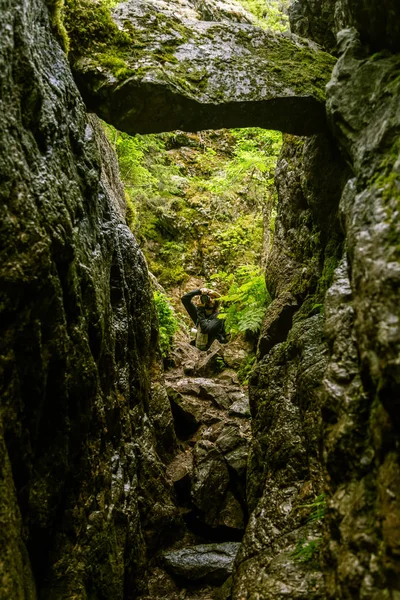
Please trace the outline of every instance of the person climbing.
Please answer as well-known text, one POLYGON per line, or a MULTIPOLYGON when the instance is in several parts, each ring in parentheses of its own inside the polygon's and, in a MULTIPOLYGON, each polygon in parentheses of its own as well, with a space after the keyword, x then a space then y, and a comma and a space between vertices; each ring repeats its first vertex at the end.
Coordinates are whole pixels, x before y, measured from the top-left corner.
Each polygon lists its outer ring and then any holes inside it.
POLYGON ((207 288, 200 288, 187 293, 180 298, 187 312, 197 327, 196 339, 194 345, 201 350, 208 350, 215 339, 222 343, 227 343, 228 339, 225 330, 225 324, 223 319, 218 318, 219 300, 220 294, 207 288), (196 306, 193 302, 193 298, 200 295, 200 301, 196 306))

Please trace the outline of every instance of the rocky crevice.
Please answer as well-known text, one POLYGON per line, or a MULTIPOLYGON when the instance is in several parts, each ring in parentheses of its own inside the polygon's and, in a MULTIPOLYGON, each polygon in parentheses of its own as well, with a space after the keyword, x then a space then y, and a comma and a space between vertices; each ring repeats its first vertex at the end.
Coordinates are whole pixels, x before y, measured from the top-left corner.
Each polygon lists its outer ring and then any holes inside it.
POLYGON ((185 342, 180 342, 174 350, 170 359, 170 366, 165 375, 165 386, 171 405, 177 439, 177 447, 166 468, 167 477, 173 482, 175 498, 183 523, 178 539, 161 549, 150 562, 147 576, 149 593, 143 597, 147 600, 171 600, 178 597, 190 600, 198 600, 222 597, 219 588, 230 576, 248 518, 246 495, 246 476, 248 452, 251 432, 249 403, 246 390, 239 384, 234 368, 238 361, 237 354, 215 342, 207 353, 203 353, 185 342))
MULTIPOLYGON (((179 355, 165 387, 157 344, 157 329, 146 264, 124 218, 125 204, 114 156, 95 118, 88 117, 63 51, 51 34, 47 9, 39 0, 12 0, 4 8, 0 22, 1 145, 0 296, 0 442, 1 594, 19 599, 164 597, 208 598, 212 592, 225 600, 296 598, 396 598, 399 585, 399 472, 398 468, 399 328, 399 104, 398 7, 395 1, 318 3, 316 11, 304 0, 292 12, 292 25, 332 50, 332 33, 341 30, 335 50, 340 56, 327 89, 328 121, 333 137, 325 133, 306 139, 287 137, 276 174, 279 208, 273 246, 268 257, 267 280, 273 299, 265 318, 250 388, 253 439, 250 444, 245 395, 231 374, 213 372, 228 356, 218 348, 199 363, 188 347, 181 356, 187 373, 180 372, 179 355), (175 573, 177 584, 169 573, 196 562, 200 554, 214 582, 175 573), (325 520, 313 512, 323 491, 327 496, 325 520), (217 593, 215 587, 232 569, 232 576, 217 593)), ((277 74, 276 85, 286 93, 268 100, 268 114, 256 100, 249 114, 254 125, 273 126, 297 133, 319 132, 323 110, 321 86, 330 76, 317 75, 317 92, 298 93, 277 74), (303 105, 305 120, 299 124, 299 111, 286 115, 288 104, 303 105), (317 99, 319 113, 309 115, 317 99)), ((106 115, 115 90, 145 85, 145 73, 122 80, 107 66, 96 74, 92 107, 106 115)), ((312 59, 323 56, 311 43, 260 34, 262 42, 289 45, 291 58, 305 50, 312 59)), ((246 99, 223 97, 225 125, 249 124, 236 109, 250 108, 246 99)), ((175 83, 172 87, 191 102, 187 127, 207 122, 192 97, 198 86, 198 78, 190 89, 175 83)), ((169 114, 164 80, 160 97, 147 88, 159 114, 146 113, 147 124, 169 114)), ((251 26, 240 24, 232 28, 236 37, 251 26)), ((225 34, 231 25, 216 27, 225 34)))

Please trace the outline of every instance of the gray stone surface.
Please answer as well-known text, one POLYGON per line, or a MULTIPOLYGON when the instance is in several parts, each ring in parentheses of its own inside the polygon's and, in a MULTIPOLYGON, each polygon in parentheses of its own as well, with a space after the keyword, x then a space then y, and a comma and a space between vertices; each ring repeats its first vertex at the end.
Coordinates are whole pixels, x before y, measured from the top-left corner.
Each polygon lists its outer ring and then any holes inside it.
POLYGON ((329 33, 323 19, 337 30, 353 25, 360 30, 350 29, 340 32, 337 51, 341 54, 327 90, 327 107, 333 135, 352 169, 351 175, 338 163, 327 160, 329 153, 313 140, 305 143, 300 164, 300 141, 285 146, 277 170, 279 204, 274 241, 266 272, 268 286, 283 307, 287 289, 296 297, 299 307, 285 343, 279 343, 282 330, 272 331, 279 302, 269 308, 263 332, 265 353, 250 382, 254 437, 250 458, 248 496, 251 514, 234 575, 234 599, 251 598, 252 591, 264 598, 388 598, 397 593, 399 521, 398 421, 399 375, 399 226, 399 87, 398 74, 399 56, 375 50, 397 47, 392 33, 400 21, 388 22, 388 14, 397 15, 398 5, 360 2, 297 2, 309 20, 306 31, 316 39, 329 33), (326 571, 325 589, 319 572, 304 564, 299 567, 287 554, 290 540, 303 520, 295 508, 305 480, 318 489, 323 474, 328 495, 325 539, 318 562, 326 571), (306 350, 314 317, 303 320, 324 304, 324 295, 340 256, 340 234, 336 237, 337 249, 332 253, 336 224, 325 219, 329 212, 333 217, 338 208, 346 240, 346 256, 337 268, 325 302, 325 334, 329 347, 329 358, 325 344, 306 350), (332 238, 325 247, 323 275, 318 275, 320 260, 315 261, 325 236, 332 238), (304 427, 307 449, 302 459, 302 441, 292 434, 304 427), (319 456, 319 410, 321 408, 323 457, 319 456), (297 482, 306 455, 309 474, 297 482), (297 368, 311 376, 307 383, 299 381, 297 368), (318 163, 334 165, 330 174, 316 167, 318 163), (309 328, 307 335, 293 339, 301 327, 309 328), (277 380, 285 387, 273 397, 277 380), (307 388, 314 398, 308 407, 307 388), (296 398, 294 407, 286 400, 296 398), (292 288, 287 281, 299 282, 292 288), (325 468, 321 474, 321 457, 325 468))
POLYGON ((323 575, 320 570, 316 569, 311 565, 296 559, 296 547, 298 543, 313 543, 318 538, 305 528, 300 528, 290 534, 286 535, 275 545, 270 548, 266 548, 261 552, 252 557, 245 563, 239 566, 236 579, 232 592, 231 600, 251 600, 256 597, 265 600, 283 600, 295 598, 300 600, 320 600, 326 598, 323 575))
POLYGON ((104 56, 104 47, 96 49, 96 38, 83 52, 82 57, 75 56, 73 66, 76 80, 88 107, 120 130, 130 133, 145 133, 175 130, 196 131, 209 128, 257 126, 280 130, 301 135, 314 133, 325 128, 324 98, 326 85, 335 61, 314 44, 298 37, 268 32, 249 24, 206 21, 183 18, 178 12, 169 11, 167 3, 154 3, 136 0, 121 3, 113 11, 113 18, 126 35, 108 51, 118 62, 104 56))
POLYGON ((228 578, 232 571, 234 561, 240 544, 233 541, 219 544, 205 544, 170 552, 164 553, 164 560, 167 567, 173 574, 191 580, 204 580, 212 582, 221 582, 228 578))
POLYGON ((231 405, 228 413, 235 416, 239 416, 245 418, 251 417, 249 400, 247 396, 243 394, 242 397, 237 400, 231 405))
POLYGON ((334 8, 335 0, 294 0, 289 7, 289 13, 290 27, 292 32, 302 37, 314 40, 329 51, 336 52, 336 34, 335 13, 334 8))
POLYGON ((329 51, 337 52, 336 37, 337 33, 346 27, 354 27, 359 31, 363 43, 368 46, 371 53, 387 48, 395 52, 400 51, 400 7, 397 0, 295 0, 290 6, 289 11, 291 30, 298 35, 314 40, 329 51))

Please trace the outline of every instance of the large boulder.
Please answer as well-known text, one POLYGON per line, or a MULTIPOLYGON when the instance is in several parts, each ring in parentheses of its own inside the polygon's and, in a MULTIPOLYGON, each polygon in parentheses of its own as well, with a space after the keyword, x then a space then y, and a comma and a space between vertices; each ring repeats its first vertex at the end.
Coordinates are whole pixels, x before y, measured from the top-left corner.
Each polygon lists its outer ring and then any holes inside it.
POLYGON ((324 454, 331 508, 328 512, 329 531, 338 532, 327 549, 326 564, 331 566, 327 579, 329 597, 389 597, 396 594, 400 575, 400 503, 399 478, 400 318, 399 291, 400 281, 399 222, 400 172, 400 102, 399 56, 385 52, 369 55, 370 49, 362 45, 356 31, 350 28, 339 35, 339 49, 342 53, 328 88, 328 111, 333 130, 353 169, 353 176, 346 185, 340 205, 342 219, 347 238, 347 253, 335 272, 334 282, 326 298, 326 331, 331 355, 324 381, 324 454))
MULTIPOLYGON (((176 130, 196 131, 210 128, 258 126, 302 135, 317 132, 325 127, 325 86, 329 79, 335 60, 312 43, 294 36, 267 32, 251 24, 204 21, 182 17, 182 13, 170 11, 165 3, 130 0, 120 4, 113 10, 114 30, 107 45, 94 36, 91 42, 74 48, 73 65, 76 80, 89 109, 119 129, 131 133, 146 133, 176 130)), ((69 15, 72 40, 74 35, 74 13, 69 15)))

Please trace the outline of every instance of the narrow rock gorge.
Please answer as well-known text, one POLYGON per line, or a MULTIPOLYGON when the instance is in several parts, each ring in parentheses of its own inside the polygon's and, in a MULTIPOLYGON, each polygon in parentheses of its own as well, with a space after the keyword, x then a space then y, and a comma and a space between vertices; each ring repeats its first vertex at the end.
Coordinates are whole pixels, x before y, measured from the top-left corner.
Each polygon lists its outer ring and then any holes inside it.
MULTIPOLYGON (((130 0, 111 6, 91 1, 6 0, 0 13, 0 212, 0 475, 0 598, 7 600, 174 600, 293 600, 325 599, 398 600, 400 596, 400 482, 398 421, 400 392, 400 8, 395 0, 293 0, 288 9, 291 33, 263 30, 242 3, 187 0, 130 0), (153 297, 155 282, 129 224, 129 208, 115 153, 100 118, 127 134, 178 131, 171 144, 182 149, 200 143, 202 129, 257 127, 282 131, 283 143, 275 170, 276 220, 264 248, 264 276, 270 299, 259 332, 201 352, 178 334, 166 360, 162 350, 162 336, 153 297), (250 350, 254 350, 248 380, 237 378, 250 350)), ((205 276, 193 261, 193 288, 205 276)), ((270 226, 271 205, 262 210, 270 226)))

